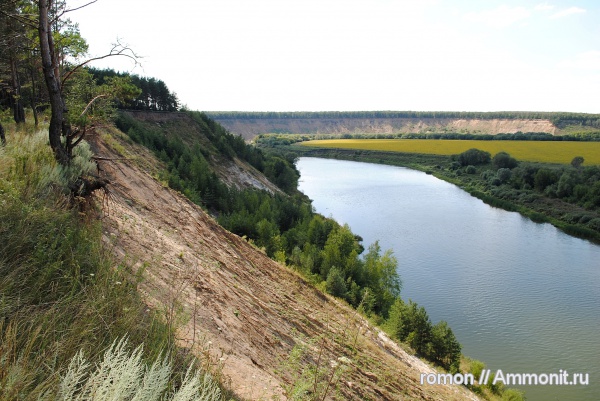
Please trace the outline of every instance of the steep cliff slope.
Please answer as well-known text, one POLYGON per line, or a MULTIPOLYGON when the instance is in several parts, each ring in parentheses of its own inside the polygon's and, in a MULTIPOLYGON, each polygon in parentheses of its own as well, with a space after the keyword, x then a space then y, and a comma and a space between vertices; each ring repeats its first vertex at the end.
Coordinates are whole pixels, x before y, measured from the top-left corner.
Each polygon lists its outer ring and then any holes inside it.
POLYGON ((488 134, 524 132, 542 132, 557 134, 557 129, 549 120, 539 119, 476 119, 454 118, 302 118, 263 118, 259 119, 245 118, 229 118, 216 115, 212 117, 232 132, 240 135, 249 140, 262 133, 338 134, 353 133, 365 133, 388 134, 405 133, 450 132, 488 134))
POLYGON ((247 399, 285 399, 286 389, 304 384, 312 391, 326 391, 328 381, 333 382, 327 391, 331 396, 339 392, 339 399, 372 400, 414 399, 419 400, 454 400, 477 399, 463 387, 419 385, 420 374, 435 372, 431 367, 405 352, 346 305, 321 293, 292 271, 270 259, 243 239, 225 230, 201 209, 180 194, 166 187, 154 178, 161 163, 146 149, 129 143, 117 130, 111 130, 93 144, 100 159, 100 168, 111 182, 109 197, 100 199, 103 205, 104 239, 117 257, 135 266, 142 277, 139 288, 150 306, 164 312, 165 319, 177 326, 181 343, 200 355, 213 370, 217 368, 229 380, 236 393, 247 399), (320 367, 324 375, 318 375, 321 387, 315 386, 309 368, 320 367))

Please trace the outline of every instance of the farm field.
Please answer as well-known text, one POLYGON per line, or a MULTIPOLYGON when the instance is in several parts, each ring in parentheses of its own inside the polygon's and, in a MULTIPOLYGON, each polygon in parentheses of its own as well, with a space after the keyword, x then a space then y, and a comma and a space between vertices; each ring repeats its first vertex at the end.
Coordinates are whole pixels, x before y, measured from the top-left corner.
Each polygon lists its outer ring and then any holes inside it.
POLYGON ((489 152, 492 156, 501 151, 506 152, 518 160, 535 162, 569 164, 575 156, 582 156, 585 160, 585 165, 600 165, 600 142, 527 141, 473 140, 396 139, 334 139, 332 140, 316 140, 303 142, 302 145, 311 147, 385 151, 442 155, 451 155, 461 153, 471 148, 475 148, 489 152))

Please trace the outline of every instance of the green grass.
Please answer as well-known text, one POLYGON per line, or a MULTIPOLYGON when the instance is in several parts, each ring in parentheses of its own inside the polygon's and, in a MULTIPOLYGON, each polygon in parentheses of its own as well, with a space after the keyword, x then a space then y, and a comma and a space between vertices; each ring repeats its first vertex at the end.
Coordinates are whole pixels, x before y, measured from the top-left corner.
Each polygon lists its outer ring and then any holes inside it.
POLYGON ((535 162, 567 164, 576 156, 584 157, 586 165, 600 165, 600 142, 532 141, 498 141, 466 140, 438 140, 416 139, 335 139, 333 140, 318 140, 303 142, 302 146, 322 148, 330 148, 364 150, 371 150, 441 155, 449 155, 458 154, 472 148, 481 149, 494 155, 499 152, 504 151, 519 160, 535 162))
POLYGON ((174 368, 169 381, 170 385, 181 382, 190 360, 176 347, 173 327, 166 325, 164 317, 148 308, 137 292, 138 277, 128 267, 115 261, 102 241, 102 226, 93 213, 83 214, 74 206, 64 190, 69 179, 84 172, 86 163, 75 162, 68 170, 56 165, 46 139, 47 133, 16 132, 14 126, 7 130, 7 145, 0 150, 0 400, 22 400, 55 399, 61 379, 75 355, 82 350, 91 366, 101 361, 104 353, 116 339, 126 338, 133 348, 143 344, 142 360, 149 365, 161 355, 168 355, 174 368))

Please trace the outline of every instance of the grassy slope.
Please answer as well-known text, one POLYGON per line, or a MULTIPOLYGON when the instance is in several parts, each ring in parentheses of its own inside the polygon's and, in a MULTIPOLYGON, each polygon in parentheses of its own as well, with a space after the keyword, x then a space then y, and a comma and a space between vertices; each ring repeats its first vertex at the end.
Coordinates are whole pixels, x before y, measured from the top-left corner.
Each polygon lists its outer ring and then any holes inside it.
MULTIPOLYGON (((0 400, 28 400, 57 399, 58 386, 72 358, 81 349, 90 365, 99 364, 105 350, 117 339, 127 338, 131 350, 143 343, 143 362, 150 364, 161 354, 168 355, 174 369, 169 381, 172 386, 181 381, 190 360, 176 344, 175 332, 160 310, 150 310, 138 293, 139 275, 133 274, 127 259, 117 262, 102 239, 103 229, 94 204, 80 204, 85 213, 66 194, 67 174, 56 164, 47 142, 47 132, 23 132, 8 124, 7 146, 0 149, 0 270, 0 400)), ((76 175, 86 171, 78 169, 76 175)))

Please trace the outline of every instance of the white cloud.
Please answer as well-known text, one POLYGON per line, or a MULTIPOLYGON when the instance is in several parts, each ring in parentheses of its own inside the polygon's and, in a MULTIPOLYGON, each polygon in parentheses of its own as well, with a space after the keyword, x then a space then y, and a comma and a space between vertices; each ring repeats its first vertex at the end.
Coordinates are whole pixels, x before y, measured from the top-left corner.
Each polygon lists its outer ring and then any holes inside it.
POLYGON ((576 14, 585 13, 586 11, 587 10, 577 7, 572 7, 559 11, 549 17, 553 19, 561 18, 572 15, 576 14))
POLYGON ((486 10, 478 12, 471 12, 466 14, 464 18, 469 21, 481 23, 497 28, 503 28, 525 19, 530 16, 530 12, 525 7, 509 7, 505 5, 502 5, 497 8, 492 10, 486 10))
POLYGON ((596 50, 593 50, 578 54, 575 58, 569 60, 565 60, 559 63, 558 66, 559 68, 567 70, 585 70, 600 71, 600 51, 596 50))
POLYGON ((545 12, 553 10, 556 7, 553 5, 551 5, 546 2, 545 3, 541 3, 535 6, 535 10, 538 11, 545 11, 545 12))

